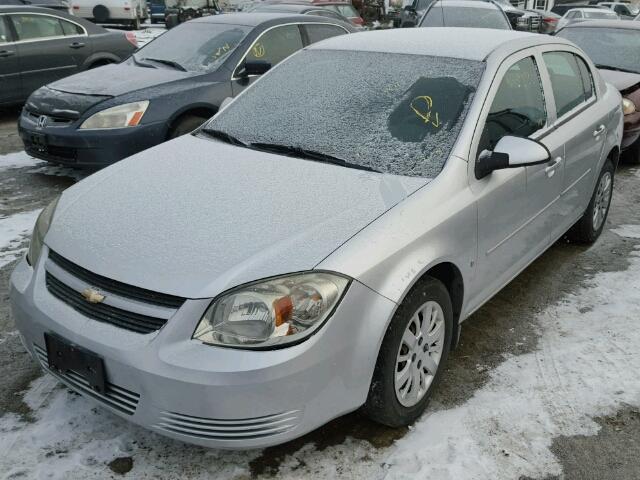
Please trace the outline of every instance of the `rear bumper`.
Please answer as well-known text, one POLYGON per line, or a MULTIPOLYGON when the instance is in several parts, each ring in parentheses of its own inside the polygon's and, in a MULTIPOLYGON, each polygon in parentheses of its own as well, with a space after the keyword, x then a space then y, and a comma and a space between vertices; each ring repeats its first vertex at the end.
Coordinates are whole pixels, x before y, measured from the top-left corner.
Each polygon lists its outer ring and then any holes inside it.
POLYGON ((25 147, 25 151, 34 157, 54 163, 75 167, 98 168, 106 166, 163 142, 166 138, 166 122, 160 122, 129 128, 86 131, 78 130, 79 122, 74 122, 66 126, 58 126, 38 128, 32 119, 22 114, 19 121, 19 133, 25 147), (34 135, 44 135, 47 148, 42 148, 33 142, 34 135))
POLYGON ((190 338, 210 300, 188 300, 160 331, 149 334, 139 334, 89 319, 49 293, 45 284, 46 247, 34 271, 23 258, 12 274, 10 292, 13 315, 26 349, 47 370, 44 333, 54 333, 100 356, 104 362, 108 385, 104 395, 92 392, 77 374, 55 375, 71 388, 123 418, 169 437, 209 447, 237 449, 256 448, 282 443, 298 437, 341 415, 354 410, 365 402, 378 351, 378 347, 395 304, 355 281, 330 319, 314 336, 297 345, 277 350, 248 351, 208 346, 190 338))

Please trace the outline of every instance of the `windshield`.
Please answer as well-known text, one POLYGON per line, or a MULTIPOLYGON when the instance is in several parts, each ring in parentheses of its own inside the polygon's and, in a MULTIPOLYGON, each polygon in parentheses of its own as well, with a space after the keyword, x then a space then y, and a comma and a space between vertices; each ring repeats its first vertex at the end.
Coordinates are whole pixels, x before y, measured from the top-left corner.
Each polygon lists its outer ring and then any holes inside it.
POLYGON ((558 36, 569 39, 583 49, 596 65, 608 66, 640 73, 640 36, 636 30, 630 30, 610 28, 592 28, 585 26, 564 29, 559 32, 558 36))
POLYGON ((368 169, 400 175, 435 177, 441 170, 456 140, 484 68, 483 62, 440 57, 366 52, 309 50, 300 52, 281 64, 244 93, 240 98, 207 124, 205 129, 221 131, 246 144, 255 143, 290 146, 331 156, 368 169))
POLYGON ((585 18, 592 19, 616 19, 618 18, 617 14, 613 12, 601 11, 595 12, 597 11, 583 11, 583 14, 585 18))
POLYGON ((171 68, 199 73, 210 72, 218 68, 222 63, 233 51, 251 29, 250 27, 235 25, 193 22, 189 22, 170 30, 139 50, 134 55, 135 60, 159 68, 171 68))
POLYGON ((465 7, 442 6, 441 4, 437 4, 430 9, 422 20, 421 27, 460 27, 481 28, 504 29, 510 29, 510 25, 502 13, 496 9, 465 7))

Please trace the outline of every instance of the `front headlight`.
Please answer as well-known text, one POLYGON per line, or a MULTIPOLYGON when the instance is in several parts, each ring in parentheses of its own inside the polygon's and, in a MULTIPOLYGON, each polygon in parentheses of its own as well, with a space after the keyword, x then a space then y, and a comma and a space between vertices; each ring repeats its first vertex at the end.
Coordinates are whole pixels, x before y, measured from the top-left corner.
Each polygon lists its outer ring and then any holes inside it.
POLYGON ((36 265, 42 249, 44 238, 50 227, 51 221, 55 212, 60 196, 58 196, 41 212, 37 219, 32 235, 28 252, 27 253, 27 262, 32 266, 36 265))
POLYGON ((626 98, 622 98, 622 107, 623 113, 624 115, 628 115, 632 114, 636 112, 636 107, 634 103, 630 100, 626 98))
POLYGON ((107 129, 133 127, 137 126, 140 122, 149 105, 149 101, 141 101, 108 108, 93 115, 83 122, 79 129, 107 129))
POLYGON ((322 272, 310 272, 284 276, 266 280, 238 288, 214 300, 208 308, 195 331, 193 338, 208 344, 253 349, 297 343, 315 332, 332 313, 342 297, 351 280, 337 274, 322 272))

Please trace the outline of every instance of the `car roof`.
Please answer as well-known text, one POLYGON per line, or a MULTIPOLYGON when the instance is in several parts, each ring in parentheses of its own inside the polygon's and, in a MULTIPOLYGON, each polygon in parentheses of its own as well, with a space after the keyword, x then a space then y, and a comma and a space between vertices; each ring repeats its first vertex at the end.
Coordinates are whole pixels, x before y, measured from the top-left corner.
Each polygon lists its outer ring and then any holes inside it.
POLYGON ((501 48, 505 50, 507 55, 521 49, 543 44, 572 44, 567 40, 550 36, 516 31, 478 28, 464 28, 437 27, 437 34, 434 34, 434 28, 414 28, 371 31, 334 37, 312 45, 306 49, 359 51, 446 57, 483 61, 493 52, 501 48))
MULTIPOLYGON (((218 15, 213 15, 194 19, 189 22, 202 23, 231 24, 231 25, 256 26, 270 22, 276 24, 290 22, 296 22, 300 23, 307 22, 317 22, 317 18, 312 16, 298 15, 294 15, 284 12, 243 12, 239 13, 229 13, 218 15)), ((333 21, 327 17, 326 21, 333 21)))
POLYGON ((472 8, 492 10, 501 10, 499 6, 492 2, 487 1, 469 0, 437 0, 431 5, 437 5, 444 7, 451 7, 472 8))
POLYGON ((627 20, 590 20, 587 22, 572 23, 564 27, 565 29, 572 28, 614 28, 619 29, 640 30, 640 22, 635 22, 627 20))
POLYGON ((0 5, 0 14, 16 13, 20 13, 24 12, 29 13, 40 13, 52 15, 67 19, 83 26, 88 32, 94 34, 105 33, 108 31, 100 26, 83 18, 72 15, 60 10, 43 7, 30 6, 26 5, 22 6, 16 6, 12 5, 10 6, 0 5))
POLYGON ((312 5, 307 3, 268 3, 264 2, 256 6, 257 12, 263 11, 284 12, 304 12, 310 10, 320 10, 321 7, 312 5))

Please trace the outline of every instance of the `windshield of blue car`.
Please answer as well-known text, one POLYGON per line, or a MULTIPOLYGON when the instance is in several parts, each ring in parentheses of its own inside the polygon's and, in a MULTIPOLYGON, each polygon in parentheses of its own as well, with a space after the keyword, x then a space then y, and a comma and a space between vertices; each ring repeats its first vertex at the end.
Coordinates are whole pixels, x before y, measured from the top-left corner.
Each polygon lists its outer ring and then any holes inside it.
POLYGON ((189 72, 204 73, 216 70, 235 49, 247 34, 251 31, 251 27, 239 25, 222 24, 198 22, 189 22, 168 31, 137 51, 134 55, 134 59, 139 63, 158 68, 172 68, 189 72))
POLYGON ((484 69, 484 62, 441 57, 354 51, 305 50, 281 63, 207 124, 204 129, 235 143, 253 144, 268 145, 271 152, 275 145, 332 157, 362 168, 393 174, 433 178, 440 172, 458 136, 484 69))
POLYGON ((632 72, 640 73, 640 36, 636 29, 600 28, 591 28, 586 25, 582 26, 563 29, 557 35, 573 42, 583 49, 596 65, 600 68, 620 69, 632 72))
POLYGON ((419 27, 457 27, 480 28, 503 29, 510 29, 510 25, 504 15, 499 9, 466 7, 443 6, 440 3, 433 6, 427 13, 423 19, 419 27))

